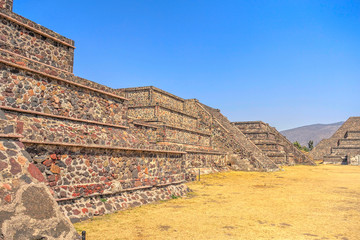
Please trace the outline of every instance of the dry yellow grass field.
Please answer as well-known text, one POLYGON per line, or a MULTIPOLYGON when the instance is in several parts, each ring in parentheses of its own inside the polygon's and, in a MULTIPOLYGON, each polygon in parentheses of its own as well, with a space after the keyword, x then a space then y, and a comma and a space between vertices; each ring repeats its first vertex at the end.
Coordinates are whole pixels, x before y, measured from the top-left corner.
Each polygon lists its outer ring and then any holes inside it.
POLYGON ((193 191, 189 196, 127 210, 75 224, 76 230, 87 230, 87 240, 143 239, 343 239, 360 239, 360 167, 352 166, 338 166, 322 165, 320 166, 304 166, 286 167, 284 171, 270 173, 248 172, 229 172, 202 176, 201 182, 194 182, 187 184, 193 191))

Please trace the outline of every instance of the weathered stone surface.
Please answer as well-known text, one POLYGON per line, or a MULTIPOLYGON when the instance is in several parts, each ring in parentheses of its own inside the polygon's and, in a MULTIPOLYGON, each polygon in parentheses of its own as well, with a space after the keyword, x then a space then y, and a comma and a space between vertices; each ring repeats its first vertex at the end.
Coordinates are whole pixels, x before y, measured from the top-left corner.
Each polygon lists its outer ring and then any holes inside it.
POLYGON ((28 171, 31 176, 36 179, 40 182, 45 182, 45 179, 42 173, 41 172, 34 164, 30 163, 28 167, 28 171))
POLYGON ((50 170, 52 173, 59 174, 61 170, 60 167, 54 164, 52 164, 50 170))
POLYGON ((32 239, 61 239, 65 240, 70 239, 80 239, 80 238, 71 224, 61 212, 58 206, 45 185, 41 184, 24 184, 16 191, 16 197, 11 205, 5 206, 0 205, 0 224, 1 234, 7 239, 27 240, 32 239))
POLYGON ((19 163, 17 163, 17 161, 13 158, 11 158, 10 161, 11 168, 10 170, 11 174, 15 175, 21 172, 21 167, 19 163))
POLYGON ((0 142, 3 147, 0 151, 0 154, 6 157, 0 163, 2 178, 0 185, 0 236, 5 239, 15 239, 19 240, 38 239, 78 239, 78 235, 67 218, 63 215, 48 188, 45 184, 40 184, 38 180, 45 181, 44 177, 32 162, 30 155, 25 152, 22 144, 18 144, 15 140, 0 138, 0 142))
POLYGON ((52 208, 53 208, 53 199, 50 194, 48 196, 47 192, 42 189, 38 187, 30 186, 24 191, 22 195, 22 199, 23 205, 25 208, 24 214, 32 218, 40 220, 44 220, 49 219, 53 217, 55 217, 55 213, 52 208))

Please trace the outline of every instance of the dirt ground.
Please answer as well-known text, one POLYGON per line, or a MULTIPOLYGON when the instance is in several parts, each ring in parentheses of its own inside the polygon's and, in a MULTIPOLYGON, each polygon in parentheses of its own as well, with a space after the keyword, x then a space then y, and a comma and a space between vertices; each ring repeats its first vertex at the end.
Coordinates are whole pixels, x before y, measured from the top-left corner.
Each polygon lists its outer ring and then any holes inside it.
POLYGON ((202 176, 201 182, 194 182, 187 184, 193 191, 189 196, 127 210, 75 224, 77 231, 87 230, 87 239, 92 240, 137 239, 333 239, 352 240, 360 239, 360 167, 354 166, 340 166, 322 165, 320 166, 303 166, 287 167, 282 171, 271 173, 249 172, 231 172, 202 176))

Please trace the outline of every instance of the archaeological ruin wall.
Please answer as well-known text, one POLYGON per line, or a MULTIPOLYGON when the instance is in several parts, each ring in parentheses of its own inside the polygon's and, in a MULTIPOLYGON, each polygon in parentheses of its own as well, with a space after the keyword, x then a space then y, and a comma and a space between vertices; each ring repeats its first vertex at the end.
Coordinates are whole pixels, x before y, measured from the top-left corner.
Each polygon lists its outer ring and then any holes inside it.
MULTIPOLYGON (((115 90, 73 75, 72 70, 74 47, 74 42, 5 9, 1 9, 0 62, 0 108, 4 116, 13 123, 13 127, 1 126, 4 133, 13 131, 27 153, 29 164, 48 187, 63 213, 73 222, 97 215, 108 213, 162 199, 169 199, 172 195, 177 196, 185 194, 188 189, 183 183, 194 178, 186 169, 186 153, 178 146, 174 144, 158 145, 151 142, 152 127, 137 125, 127 118, 127 99, 115 90)), ((5 206, 14 204, 13 199, 4 194, 2 202, 5 206)), ((6 159, 17 166, 17 160, 8 160, 9 156, 5 155, 6 159)), ((9 178, 18 179, 17 175, 9 178)))
POLYGON ((216 150, 212 147, 210 130, 209 125, 201 124, 198 116, 194 109, 186 109, 186 102, 188 101, 160 89, 153 87, 140 87, 136 88, 118 89, 122 93, 129 99, 128 109, 128 118, 135 124, 142 125, 146 127, 154 129, 150 138, 158 145, 162 146, 166 146, 173 143, 183 149, 186 153, 186 170, 194 173, 199 171, 206 172, 218 171, 227 168, 227 153, 220 149, 216 150))
MULTIPOLYGON (((276 169, 276 165, 252 143, 218 111, 200 103, 195 99, 190 99, 186 100, 152 86, 146 87, 119 89, 120 92, 124 92, 129 101, 129 108, 128 117, 140 121, 159 126, 159 130, 157 144, 176 143, 184 147, 186 152, 198 153, 197 158, 209 158, 212 153, 212 159, 220 158, 220 152, 226 160, 220 162, 227 162, 227 164, 243 170, 251 170, 258 169, 267 170, 276 169)), ((188 158, 192 155, 187 155, 188 158)))
POLYGON ((55 200, 51 191, 46 184, 46 180, 44 176, 33 162, 33 160, 26 150, 24 145, 20 140, 23 136, 16 133, 17 122, 8 120, 4 112, 0 110, 0 208, 0 239, 16 239, 20 240, 35 239, 80 239, 68 218, 61 212, 60 208, 55 200))
MULTIPOLYGON (((186 100, 154 87, 146 87, 126 89, 113 89, 73 75, 74 43, 75 42, 12 12, 12 0, 3 1, 0 4, 0 151, 1 186, 0 197, 0 217, 1 233, 5 236, 17 236, 21 239, 48 237, 53 238, 76 239, 76 234, 68 219, 75 222, 95 216, 113 212, 159 200, 163 200, 186 194, 188 189, 184 183, 195 179, 199 170, 203 173, 232 169, 245 170, 272 171, 278 169, 274 163, 219 111, 202 104, 194 99, 186 100), (14 222, 20 217, 30 220, 27 216, 13 214, 18 207, 24 210, 22 196, 31 190, 49 200, 48 210, 49 214, 30 222, 19 232, 14 222), (31 223, 40 225, 41 220, 46 225, 33 232, 31 223), (53 231, 55 227, 64 231, 53 231)), ((34 196, 24 198, 31 202, 34 196)), ((42 212, 35 208, 35 215, 42 212)))
POLYGON ((261 121, 249 121, 247 122, 234 122, 233 124, 238 128, 253 142, 270 158, 277 164, 280 165, 308 164, 314 165, 313 161, 303 153, 296 148, 296 147, 274 128, 265 123, 261 121))
POLYGON ((322 140, 310 153, 313 158, 317 160, 322 160, 326 164, 343 164, 360 165, 360 126, 360 117, 350 117, 330 138, 322 140))

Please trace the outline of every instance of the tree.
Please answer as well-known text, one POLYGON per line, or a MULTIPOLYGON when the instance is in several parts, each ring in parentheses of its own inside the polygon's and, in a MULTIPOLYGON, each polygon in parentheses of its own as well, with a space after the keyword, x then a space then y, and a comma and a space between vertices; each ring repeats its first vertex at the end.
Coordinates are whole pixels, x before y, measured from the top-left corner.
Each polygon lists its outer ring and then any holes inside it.
POLYGON ((302 150, 302 147, 298 141, 297 141, 293 143, 294 146, 300 150, 302 150))
POLYGON ((313 140, 310 140, 308 143, 308 147, 310 151, 313 149, 314 145, 313 140))

